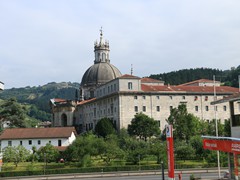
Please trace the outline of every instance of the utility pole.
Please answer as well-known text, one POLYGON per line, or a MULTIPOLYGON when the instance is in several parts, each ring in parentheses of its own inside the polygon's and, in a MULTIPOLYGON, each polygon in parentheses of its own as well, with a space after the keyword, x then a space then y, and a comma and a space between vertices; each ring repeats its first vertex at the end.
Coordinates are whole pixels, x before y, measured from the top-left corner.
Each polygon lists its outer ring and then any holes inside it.
MULTIPOLYGON (((216 133, 216 137, 218 137, 218 127, 217 116, 216 112, 217 114, 217 107, 215 103, 214 108, 215 123, 216 133)), ((217 154, 218 169, 218 175, 219 179, 221 179, 220 170, 220 162, 219 151, 218 149, 217 154)), ((217 99, 216 94, 216 88, 215 79, 215 75, 213 75, 214 87, 214 101, 218 100, 217 99)))

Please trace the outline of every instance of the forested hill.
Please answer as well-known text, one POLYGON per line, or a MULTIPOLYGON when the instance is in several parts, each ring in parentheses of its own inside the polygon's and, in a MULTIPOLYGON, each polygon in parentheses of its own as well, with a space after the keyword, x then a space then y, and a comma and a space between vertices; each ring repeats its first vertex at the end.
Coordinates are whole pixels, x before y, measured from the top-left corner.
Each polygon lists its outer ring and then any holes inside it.
POLYGON ((165 81, 165 84, 176 85, 200 79, 213 79, 213 75, 215 75, 215 77, 216 81, 220 81, 225 85, 236 87, 240 86, 239 85, 238 81, 238 77, 240 74, 240 65, 236 68, 234 68, 234 67, 229 70, 224 70, 206 68, 186 69, 181 70, 177 71, 173 71, 168 73, 154 74, 153 74, 148 77, 152 78, 165 81))
POLYGON ((49 100, 53 98, 74 99, 76 98, 76 91, 78 91, 81 84, 77 83, 66 82, 58 83, 53 82, 42 86, 34 87, 29 87, 29 86, 22 88, 18 88, 6 89, 2 92, 0 94, 0 99, 3 99, 16 98, 18 102, 22 103, 26 103, 35 105, 38 109, 50 113, 49 100))
MULTIPOLYGON (((0 99, 6 100, 12 98, 16 98, 19 103, 29 104, 30 106, 29 116, 42 121, 51 120, 49 101, 50 99, 55 98, 71 99, 72 100, 76 99, 76 95, 79 95, 79 90, 80 84, 78 83, 65 82, 59 83, 52 82, 42 86, 34 87, 30 87, 6 89, 0 93, 0 99)), ((166 84, 176 85, 203 78, 208 79, 213 79, 213 75, 216 75, 216 80, 220 81, 226 85, 231 86, 238 87, 238 75, 240 75, 240 65, 236 68, 232 68, 229 70, 222 70, 206 68, 187 69, 160 74, 150 75, 151 78, 164 80, 166 84)))

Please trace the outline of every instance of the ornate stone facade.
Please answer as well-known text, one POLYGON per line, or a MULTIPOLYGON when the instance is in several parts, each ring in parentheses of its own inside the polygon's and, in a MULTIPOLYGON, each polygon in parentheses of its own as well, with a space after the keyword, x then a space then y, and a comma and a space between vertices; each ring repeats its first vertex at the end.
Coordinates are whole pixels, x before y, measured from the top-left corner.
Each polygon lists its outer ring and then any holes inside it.
MULTIPOLYGON (((136 113, 142 112, 159 122, 159 127, 162 131, 165 126, 167 117, 169 117, 171 108, 175 108, 182 103, 186 104, 188 112, 193 114, 203 120, 221 119, 222 123, 226 119, 230 119, 229 107, 228 103, 218 105, 216 111, 211 103, 215 97, 219 99, 239 91, 237 88, 222 86, 220 86, 220 82, 215 82, 211 80, 202 79, 176 86, 164 85, 163 81, 156 80, 148 78, 141 78, 131 75, 121 75, 120 71, 111 67, 111 73, 117 76, 106 75, 109 76, 104 81, 100 81, 106 70, 99 70, 100 74, 93 73, 89 75, 88 70, 86 72, 83 77, 81 85, 82 95, 85 97, 80 101, 68 101, 60 99, 52 99, 50 102, 52 110, 53 116, 52 126, 75 126, 79 132, 84 132, 95 128, 95 126, 100 119, 106 117, 111 119, 114 125, 118 130, 122 128, 127 128, 136 113)), ((109 63, 109 45, 102 42, 102 32, 101 34, 100 42, 95 44, 95 58, 94 65, 98 64, 109 63)), ((99 65, 98 68, 102 69, 99 65)))

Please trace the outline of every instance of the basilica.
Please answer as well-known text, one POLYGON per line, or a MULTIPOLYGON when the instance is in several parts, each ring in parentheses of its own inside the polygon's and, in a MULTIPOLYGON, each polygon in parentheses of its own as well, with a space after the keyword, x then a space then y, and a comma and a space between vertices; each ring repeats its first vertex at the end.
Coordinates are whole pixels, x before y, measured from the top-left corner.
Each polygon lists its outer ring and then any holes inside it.
MULTIPOLYGON (((217 106, 211 105, 211 102, 217 99, 221 99, 224 97, 238 92, 237 88, 225 86, 220 86, 221 82, 204 79, 194 81, 179 85, 165 85, 163 81, 147 78, 143 78, 130 74, 126 74, 122 75, 118 68, 110 63, 110 51, 109 42, 104 40, 102 30, 100 36, 100 40, 95 42, 94 47, 95 59, 93 65, 87 69, 82 78, 80 86, 80 99, 76 100, 68 100, 56 98, 50 100, 50 104, 53 116, 52 123, 52 127, 75 126, 79 133, 85 132, 94 129, 98 121, 105 117, 110 119, 116 129, 127 128, 136 113, 142 112, 157 121, 160 129, 163 130, 166 124, 166 119, 169 117, 171 109, 176 107, 180 104, 186 104, 188 112, 193 114, 201 119, 208 121, 215 119, 223 121, 230 118, 229 106, 227 102, 217 106)), ((236 108, 235 112, 240 112, 240 103, 236 108)))

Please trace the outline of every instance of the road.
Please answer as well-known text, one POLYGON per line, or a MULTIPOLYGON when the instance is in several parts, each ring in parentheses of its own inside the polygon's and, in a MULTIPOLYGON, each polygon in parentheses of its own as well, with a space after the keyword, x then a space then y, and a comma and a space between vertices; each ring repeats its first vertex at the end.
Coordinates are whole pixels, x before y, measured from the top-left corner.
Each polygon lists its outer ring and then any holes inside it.
MULTIPOLYGON (((14 180, 18 179, 25 180, 62 180, 60 179, 69 180, 102 180, 152 180, 162 180, 162 176, 160 172, 130 172, 132 173, 126 172, 118 172, 116 173, 102 173, 82 174, 70 174, 50 176, 35 176, 25 177, 5 178, 8 180, 14 180)), ((184 171, 182 174, 182 180, 189 180, 192 173, 196 177, 198 177, 202 179, 218 179, 218 174, 216 171, 202 170, 197 170, 199 171, 193 170, 195 171, 184 171)), ((180 172, 176 172, 175 177, 176 180, 178 180, 178 173, 180 172)), ((165 180, 169 179, 168 178, 166 172, 165 175, 165 180)), ((221 177, 223 177, 223 173, 221 173, 221 177)))
MULTIPOLYGON (((101 179, 107 180, 162 180, 162 175, 143 175, 139 176, 130 176, 114 177, 102 177, 101 179)), ((203 173, 201 174, 195 174, 195 177, 199 177, 203 179, 218 179, 218 173, 207 173, 203 174, 203 173)), ((95 178, 76 178, 76 180, 100 180, 99 176, 95 178)), ((189 180, 191 174, 183 174, 182 176, 182 180, 189 180)), ((167 178, 169 177, 165 176, 165 180, 169 179, 167 178)), ((175 177, 176 180, 178 180, 178 177, 175 177)), ((222 176, 223 178, 223 174, 221 174, 222 176)), ((71 179, 66 179, 69 180, 71 179)))

